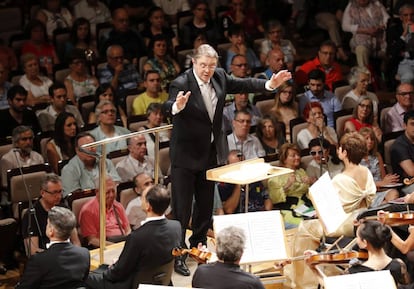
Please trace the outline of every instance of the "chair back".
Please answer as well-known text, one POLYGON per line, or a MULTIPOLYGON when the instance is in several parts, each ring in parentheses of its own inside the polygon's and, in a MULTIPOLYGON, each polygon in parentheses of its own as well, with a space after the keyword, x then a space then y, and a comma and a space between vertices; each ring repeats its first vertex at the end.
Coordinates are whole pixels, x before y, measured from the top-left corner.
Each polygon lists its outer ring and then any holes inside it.
POLYGON ((8 152, 13 148, 13 145, 11 139, 7 138, 1 138, 0 141, 0 160, 2 156, 8 152))
POLYGON ((266 100, 258 101, 256 104, 257 109, 258 108, 261 113, 262 116, 269 114, 270 111, 274 104, 274 99, 270 99, 266 100))
POLYGON ((127 126, 129 130, 133 132, 135 131, 139 131, 140 129, 141 128, 148 124, 148 121, 146 115, 134 115, 127 118, 127 126))
POLYGON ((131 95, 127 95, 125 102, 126 102, 126 111, 127 117, 129 117, 131 116, 133 111, 132 109, 133 103, 136 97, 138 97, 138 95, 134 94, 129 94, 131 95))
POLYGON ((139 284, 146 284, 159 285, 168 286, 170 283, 172 274, 174 267, 174 259, 169 262, 161 266, 152 269, 144 270, 140 270, 136 275, 133 281, 132 288, 134 289, 138 288, 139 284))
POLYGON ((380 113, 380 117, 379 122, 380 128, 385 129, 385 126, 386 116, 388 112, 388 111, 393 107, 390 106, 382 108, 381 112, 380 113))
POLYGON ((124 149, 113 151, 107 154, 107 158, 111 160, 114 166, 125 158, 129 153, 128 149, 124 148, 126 149, 124 149))
POLYGON ((86 125, 89 121, 89 114, 93 111, 94 103, 94 95, 89 95, 87 96, 86 96, 79 98, 78 103, 78 107, 83 119, 86 125))
POLYGON ((290 120, 289 127, 290 125, 290 131, 291 143, 297 143, 297 135, 299 132, 301 130, 307 127, 308 125, 308 124, 302 117, 298 117, 300 118, 297 118, 290 120))
POLYGON ((344 85, 346 86, 341 86, 336 88, 334 92, 334 94, 338 99, 341 103, 345 95, 352 89, 350 85, 344 85))
POLYGON ((123 206, 125 210, 129 202, 133 199, 137 197, 137 195, 133 189, 134 185, 135 186, 134 182, 130 181, 129 182, 125 182, 118 185, 117 188, 118 193, 117 194, 117 199, 123 206))
POLYGON ((168 176, 169 174, 171 162, 169 154, 169 147, 164 147, 166 148, 160 148, 159 153, 159 167, 163 175, 164 176, 168 176))

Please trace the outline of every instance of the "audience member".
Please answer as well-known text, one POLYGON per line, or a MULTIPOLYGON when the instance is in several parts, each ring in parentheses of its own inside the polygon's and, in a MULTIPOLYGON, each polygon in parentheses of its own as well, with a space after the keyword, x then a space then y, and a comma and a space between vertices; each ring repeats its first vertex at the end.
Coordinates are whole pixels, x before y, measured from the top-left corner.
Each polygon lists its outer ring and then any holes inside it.
POLYGON ((230 104, 225 107, 223 111, 223 129, 228 133, 232 131, 234 118, 237 111, 246 111, 250 113, 251 119, 251 126, 256 126, 261 118, 261 114, 258 108, 250 103, 248 97, 248 93, 238 93, 234 95, 234 101, 230 104))
POLYGON ((275 118, 269 115, 264 115, 260 120, 257 125, 256 134, 257 137, 260 141, 267 155, 271 155, 278 154, 280 148, 286 141, 285 136, 285 132, 281 123, 277 122, 275 118))
POLYGON ((58 174, 59 173, 59 161, 64 160, 68 160, 75 156, 75 138, 78 133, 79 128, 76 123, 76 120, 73 114, 66 112, 61 112, 57 117, 54 126, 54 133, 52 138, 48 142, 46 146, 47 162, 51 165, 54 172, 58 174))
MULTIPOLYGON (((48 76, 51 77, 53 73, 53 65, 60 62, 54 47, 53 45, 49 43, 45 25, 40 21, 35 19, 30 21, 27 25, 25 29, 26 38, 30 39, 24 43, 21 52, 21 56, 29 53, 34 55, 38 58, 40 67, 44 68, 46 71, 48 76)), ((24 63, 21 65, 24 66, 24 63)))
POLYGON ((9 72, 7 68, 2 63, 0 59, 0 110, 7 109, 9 108, 8 100, 7 97, 8 91, 12 86, 12 85, 8 80, 9 72))
POLYGON ((154 184, 153 180, 150 175, 144 172, 140 172, 133 178, 134 186, 133 190, 137 196, 129 202, 126 208, 126 212, 130 226, 131 226, 132 230, 136 230, 141 226, 141 222, 145 220, 146 216, 146 213, 142 206, 142 197, 144 190, 151 188, 154 184))
POLYGON ((49 87, 52 85, 52 81, 48 77, 40 75, 39 64, 39 60, 36 55, 30 53, 22 55, 21 59, 21 63, 23 67, 25 73, 19 80, 19 84, 23 86, 28 92, 27 99, 27 105, 32 106, 38 104, 50 103, 50 97, 48 91, 49 87))
MULTIPOLYGON (((231 62, 231 70, 230 75, 235 78, 246 78, 250 76, 250 72, 249 65, 247 59, 245 55, 237 54, 236 54, 232 57, 231 62)), ((227 94, 226 97, 226 101, 233 101, 234 99, 235 94, 227 94)), ((252 103, 255 95, 254 93, 249 93, 248 96, 249 101, 252 103)))
POLYGON ((0 110, 0 123, 2 124, 2 128, 0 131, 0 137, 4 138, 11 135, 14 128, 20 125, 24 125, 30 127, 33 131, 35 135, 41 131, 39 123, 35 113, 27 108, 27 97, 28 93, 22 86, 18 85, 14 85, 8 90, 7 94, 7 98, 9 106, 9 109, 0 110))
POLYGON ((199 266, 194 274, 192 281, 192 287, 198 288, 215 289, 227 289, 231 288, 250 289, 265 289, 259 278, 240 269, 239 264, 246 246, 246 239, 244 231, 241 228, 230 226, 217 233, 216 240, 216 253, 218 258, 217 262, 212 263, 199 266))
POLYGON ((404 130, 404 114, 409 111, 413 109, 414 105, 414 85, 407 83, 401 83, 396 90, 396 97, 397 101, 390 109, 385 115, 385 119, 383 125, 383 129, 385 133, 404 130))
POLYGON ((284 60, 285 56, 282 50, 278 48, 274 48, 267 53, 266 62, 268 65, 266 70, 258 75, 254 76, 256 77, 265 79, 269 79, 273 76, 272 75, 286 68, 285 65, 286 67, 284 60))
POLYGON ((290 121, 298 117, 298 105, 296 101, 296 94, 295 89, 292 83, 286 82, 280 86, 275 94, 275 101, 273 106, 270 110, 271 115, 274 116, 277 121, 284 123, 285 127, 285 136, 287 141, 290 141, 290 121))
POLYGON ((78 247, 73 245, 67 241, 71 233, 76 227, 76 219, 73 213, 69 209, 58 207, 52 207, 47 214, 47 223, 45 233, 50 240, 50 247, 45 251, 37 254, 28 260, 25 270, 16 288, 20 289, 29 288, 41 288, 45 287, 56 288, 80 288, 83 286, 88 274, 90 265, 90 254, 86 248, 78 247))
MULTIPOLYGON (((223 209, 226 214, 241 213, 245 213, 245 197, 246 197, 244 189, 241 188, 241 185, 225 183, 223 182, 218 184, 218 188, 223 205, 223 209)), ((272 210, 273 206, 267 191, 264 186, 262 182, 259 181, 248 185, 248 211, 250 212, 257 211, 272 210)), ((243 154, 238 150, 231 150, 229 153, 227 163, 232 164, 245 160, 243 154)))
POLYGON ((229 151, 234 150, 239 150, 245 159, 250 159, 258 157, 262 157, 266 154, 259 140, 256 136, 249 134, 252 120, 251 114, 246 110, 235 111, 233 122, 232 121, 233 128, 233 132, 227 136, 228 145, 229 151))
MULTIPOLYGON (((106 215, 105 228, 107 239, 106 244, 112 244, 111 240, 118 241, 115 239, 125 240, 126 237, 131 231, 125 211, 122 205, 116 201, 116 183, 110 176, 102 176, 105 178, 106 190, 105 195, 106 215)), ((88 245, 97 248, 100 244, 100 240, 99 236, 100 228, 99 199, 100 201, 99 184, 99 178, 95 180, 96 196, 84 204, 81 209, 79 215, 79 220, 78 220, 80 227, 82 236, 87 239, 88 245)))
POLYGON ((115 105, 116 111, 116 123, 122 123, 125 128, 127 125, 127 117, 125 112, 121 105, 119 104, 119 100, 116 96, 116 90, 112 87, 110 83, 104 83, 97 88, 95 92, 94 106, 93 111, 90 112, 88 119, 88 124, 95 124, 97 121, 97 117, 95 113, 96 106, 102 101, 106 100, 110 101, 115 105))
POLYGON ((137 88, 141 82, 141 78, 137 70, 133 64, 129 63, 124 63, 124 51, 122 46, 116 45, 111 45, 106 49, 107 64, 103 67, 99 68, 97 73, 100 84, 110 83, 115 90, 118 97, 118 101, 120 104, 123 103, 129 90, 137 88))
POLYGON ((377 123, 374 122, 373 105, 371 98, 367 97, 362 97, 358 102, 358 104, 354 107, 353 114, 351 118, 345 122, 344 127, 344 132, 359 132, 360 129, 364 127, 369 127, 373 129, 378 142, 381 142, 382 138, 382 132, 377 123))
POLYGON ((284 28, 281 23, 277 20, 269 20, 266 25, 265 35, 266 37, 261 44, 260 55, 260 59, 263 66, 269 65, 269 55, 268 53, 272 50, 277 50, 279 49, 283 52, 284 58, 283 60, 289 70, 293 71, 294 67, 294 63, 296 55, 296 50, 291 41, 287 39, 283 39, 284 33, 284 28))
MULTIPOLYGON (((90 133, 82 132, 77 135, 75 139, 75 146, 76 155, 62 168, 62 182, 64 191, 63 193, 65 198, 70 193, 79 190, 91 189, 95 188, 94 179, 99 176, 99 165, 96 156, 96 147, 82 148, 82 151, 80 146, 94 142, 96 141, 90 133)), ((121 181, 111 160, 106 159, 106 172, 113 180, 113 181, 118 183, 121 181)))
MULTIPOLYGON (((47 249, 50 242, 49 236, 47 234, 47 225, 48 213, 56 206, 64 206, 62 202, 62 185, 60 177, 55 174, 47 174, 42 180, 40 191, 40 197, 33 205, 34 212, 27 211, 23 217, 22 222, 22 235, 24 239, 26 254, 30 257, 47 249)), ((77 230, 75 226, 70 234, 70 239, 73 244, 80 246, 77 230)))
MULTIPOLYGON (((186 58, 184 64, 184 68, 185 70, 191 68, 193 64, 192 61, 192 57, 200 45, 204 44, 208 44, 209 42, 206 35, 202 33, 200 33, 193 39, 192 43, 193 47, 192 45, 193 50, 186 54, 186 58)), ((182 65, 181 62, 180 65, 182 65)))
MULTIPOLYGON (((226 69, 229 73, 231 69, 231 61, 234 55, 239 54, 246 56, 248 65, 249 65, 249 69, 253 69, 261 66, 261 64, 253 49, 249 47, 246 41, 245 37, 245 32, 240 24, 236 24, 229 27, 228 32, 228 37, 232 45, 227 49, 226 56, 226 69)), ((234 0, 232 1, 238 1, 234 0)))
POLYGON ((159 34, 152 37, 149 43, 148 47, 149 51, 148 58, 147 62, 144 64, 143 68, 145 72, 151 70, 156 70, 159 72, 161 79, 161 86, 163 90, 167 91, 170 83, 180 72, 180 67, 178 63, 172 58, 169 52, 168 42, 166 36, 162 34, 159 34))
POLYGON ((315 138, 320 137, 328 141, 331 145, 337 145, 338 139, 335 129, 326 125, 324 118, 324 111, 321 103, 317 102, 309 102, 305 107, 303 112, 303 116, 309 126, 299 131, 297 135, 297 143, 300 149, 307 149, 310 141, 315 138))
POLYGON ((149 70, 145 72, 143 86, 145 87, 145 91, 137 96, 134 100, 132 106, 132 115, 143 115, 146 113, 148 106, 152 103, 158 103, 162 104, 168 99, 168 95, 161 87, 161 78, 160 74, 158 70, 149 70))
POLYGON ((13 148, 3 155, 0 160, 2 186, 7 189, 7 170, 21 167, 25 166, 29 166, 44 163, 44 159, 40 154, 33 150, 33 144, 34 134, 30 127, 22 125, 17 126, 13 129, 12 136, 13 148))
POLYGON ((329 90, 333 91, 333 84, 338 81, 343 80, 343 76, 341 68, 339 64, 335 61, 336 49, 336 44, 330 41, 325 41, 320 45, 319 49, 318 54, 314 59, 307 62, 301 65, 299 70, 295 74, 295 82, 299 85, 306 85, 308 81, 308 75, 313 69, 318 69, 324 72, 325 77, 323 83, 327 86, 329 90))
POLYGON ((80 98, 90 95, 93 95, 99 85, 99 83, 96 77, 89 75, 87 70, 86 63, 85 51, 78 48, 72 50, 68 59, 69 64, 70 72, 66 77, 64 81, 67 91, 67 95, 68 99, 72 101, 72 103, 76 105, 80 98))
POLYGON ((66 58, 70 57, 73 49, 78 49, 82 51, 84 55, 84 59, 88 53, 88 60, 93 61, 97 56, 97 49, 95 40, 92 38, 90 24, 88 20, 84 18, 77 18, 74 22, 70 34, 69 40, 65 44, 65 52, 64 56, 66 61, 66 58))
POLYGON ((0 63, 4 69, 8 71, 12 71, 17 70, 18 66, 18 62, 15 51, 10 47, 0 42, 0 63))
POLYGON ((181 242, 180 229, 181 227, 178 221, 165 219, 164 213, 170 202, 170 195, 164 186, 157 185, 142 194, 142 207, 146 212, 147 216, 140 228, 132 232, 128 238, 118 260, 111 266, 102 273, 90 274, 87 281, 88 288, 113 288, 124 283, 124 288, 134 288, 139 285, 135 277, 140 271, 153 270, 172 261, 173 257, 171 253, 173 248, 179 246, 181 242))
MULTIPOLYGON (((95 113, 97 117, 97 122, 98 126, 94 129, 89 132, 93 135, 96 141, 102 140, 104 139, 122 135, 130 133, 130 131, 123 127, 115 125, 116 119, 116 110, 115 106, 112 101, 107 100, 102 101, 96 106, 95 113)), ((106 146, 106 153, 118 150, 124 149, 127 147, 126 140, 122 139, 115 142, 107 143, 106 146)), ((98 152, 101 149, 98 147, 98 152)))
MULTIPOLYGON (((122 182, 131 181, 138 173, 143 172, 149 175, 153 178, 155 177, 155 171, 156 167, 154 162, 154 158, 148 156, 147 153, 145 136, 141 134, 131 138, 127 139, 128 150, 129 152, 128 156, 116 164, 116 169, 118 173, 121 178, 122 182)), ((163 177, 162 173, 158 167, 159 178, 161 181, 163 177)))
POLYGON ((389 17, 386 9, 380 1, 374 0, 364 0, 366 1, 350 0, 343 13, 342 26, 343 31, 350 32, 354 35, 353 36, 350 42, 351 49, 356 55, 358 67, 367 67, 369 64, 369 60, 370 56, 377 57, 384 57, 385 55, 386 44, 385 37, 385 29, 387 25, 389 17))
POLYGON ((177 23, 177 15, 179 12, 188 11, 190 10, 190 6, 188 2, 188 0, 153 0, 154 4, 162 9, 168 18, 168 22, 172 25, 177 23))
POLYGON ((325 74, 322 70, 316 69, 309 72, 308 77, 309 80, 308 83, 309 88, 299 100, 299 112, 303 112, 306 106, 310 102, 320 102, 323 109, 323 111, 327 118, 327 125, 330 127, 334 127, 334 113, 342 109, 342 106, 339 100, 333 93, 329 91, 324 88, 325 78, 325 74))
POLYGON ((63 112, 68 112, 72 114, 75 118, 78 127, 80 128, 84 126, 84 122, 80 113, 76 106, 67 104, 66 101, 67 97, 66 88, 62 83, 58 83, 56 82, 49 87, 49 94, 51 98, 51 103, 49 106, 42 110, 37 111, 37 115, 42 131, 53 131, 55 128, 55 122, 58 115, 63 112))
POLYGON ((75 18, 79 18, 83 17, 89 21, 91 30, 91 35, 93 39, 97 39, 96 30, 96 25, 102 23, 109 22, 111 19, 111 14, 109 10, 106 5, 102 2, 97 0, 80 0, 74 5, 73 9, 75 18))
POLYGON ((309 153, 312 157, 312 159, 306 168, 306 172, 309 177, 316 180, 320 178, 324 173, 328 172, 331 179, 343 170, 343 164, 338 158, 336 154, 332 155, 330 151, 331 145, 326 139, 315 138, 310 141, 308 145, 309 149, 309 153))
POLYGON ((65 28, 71 28, 72 26, 73 18, 70 12, 67 8, 62 7, 61 0, 46 0, 42 1, 41 10, 40 8, 35 17, 42 22, 43 22, 46 27, 48 37, 52 39, 53 33, 56 29, 65 28))

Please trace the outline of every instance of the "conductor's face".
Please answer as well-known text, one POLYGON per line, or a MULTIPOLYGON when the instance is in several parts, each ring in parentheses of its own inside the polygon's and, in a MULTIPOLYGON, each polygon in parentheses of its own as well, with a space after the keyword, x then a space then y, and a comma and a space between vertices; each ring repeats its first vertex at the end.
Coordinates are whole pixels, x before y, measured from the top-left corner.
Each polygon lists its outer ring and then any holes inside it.
POLYGON ((203 82, 207 83, 210 79, 214 73, 215 69, 217 66, 217 59, 213 57, 206 56, 202 56, 196 59, 193 59, 193 64, 194 70, 196 74, 203 82))

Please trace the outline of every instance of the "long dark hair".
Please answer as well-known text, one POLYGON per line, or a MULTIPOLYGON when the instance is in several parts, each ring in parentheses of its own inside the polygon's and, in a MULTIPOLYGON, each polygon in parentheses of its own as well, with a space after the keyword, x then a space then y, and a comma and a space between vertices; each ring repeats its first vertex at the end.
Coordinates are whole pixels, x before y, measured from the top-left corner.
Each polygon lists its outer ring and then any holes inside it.
MULTIPOLYGON (((74 118, 76 121, 76 119, 72 113, 66 112, 61 112, 56 119, 55 124, 55 128, 54 132, 53 139, 58 146, 60 147, 62 154, 66 155, 70 158, 74 156, 75 154, 75 137, 72 137, 68 143, 67 139, 65 137, 64 132, 64 128, 66 120, 70 117, 74 118)), ((76 124, 76 132, 75 136, 78 134, 79 130, 78 126, 76 124)))
POLYGON ((73 24, 70 35, 70 42, 74 45, 76 45, 79 40, 77 35, 77 31, 80 25, 88 25, 88 34, 86 37, 85 42, 88 44, 90 44, 91 40, 91 30, 90 23, 86 18, 80 17, 81 18, 77 18, 73 23, 73 24))

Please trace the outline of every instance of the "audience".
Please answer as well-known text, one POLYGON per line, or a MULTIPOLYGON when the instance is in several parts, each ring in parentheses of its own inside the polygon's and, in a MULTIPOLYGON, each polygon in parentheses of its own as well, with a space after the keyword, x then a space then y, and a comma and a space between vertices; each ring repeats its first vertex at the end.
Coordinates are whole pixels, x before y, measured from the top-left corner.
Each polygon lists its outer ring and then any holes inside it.
POLYGON ((382 127, 385 133, 404 130, 404 114, 409 111, 413 109, 414 105, 414 86, 409 83, 401 83, 396 90, 396 98, 397 102, 392 106, 385 116, 384 122, 382 127))
POLYGON ((85 54, 83 55, 89 54, 89 60, 94 60, 97 56, 97 51, 96 42, 92 38, 90 24, 88 20, 84 18, 77 18, 74 22, 72 28, 70 32, 70 36, 69 41, 65 43, 65 58, 71 55, 72 50, 76 48, 81 50, 85 54))
POLYGON ((14 50, 10 47, 0 41, 0 63, 3 67, 9 71, 13 71, 18 69, 18 59, 17 61, 16 51, 14 50))
POLYGON ((283 131, 281 123, 276 121, 275 118, 269 115, 266 115, 261 118, 257 124, 256 135, 260 141, 267 155, 271 155, 278 154, 280 148, 286 141, 285 136, 285 132, 283 131))
POLYGON ((65 28, 71 28, 72 26, 73 18, 70 12, 67 8, 62 7, 61 0, 46 0, 42 2, 41 8, 36 15, 36 19, 40 20, 46 26, 48 38, 52 39, 53 33, 56 29, 65 28))
POLYGON ((331 144, 325 139, 315 138, 310 141, 308 145, 309 153, 312 157, 312 159, 308 165, 307 164, 306 172, 309 177, 315 179, 319 179, 324 173, 328 172, 331 179, 332 178, 343 170, 343 164, 338 158, 336 154, 331 155, 331 144))
POLYGON ((1 60, 0 62, 0 110, 7 109, 9 108, 8 100, 7 97, 8 91, 12 86, 12 84, 8 81, 9 73, 8 68, 2 64, 1 60))
POLYGON ((188 2, 188 0, 153 0, 154 4, 159 7, 163 10, 167 17, 168 22, 172 25, 177 23, 177 14, 180 12, 188 11, 190 10, 190 6, 188 2))
POLYGON ((276 74, 281 70, 286 68, 285 65, 284 59, 285 57, 283 51, 278 48, 274 48, 268 52, 266 59, 266 62, 268 65, 267 69, 263 72, 258 75, 254 76, 256 77, 265 79, 269 80, 273 76, 271 75, 276 74))
MULTIPOLYGON (((230 75, 235 78, 246 78, 250 76, 250 71, 251 73, 247 59, 245 55, 237 54, 236 54, 232 57, 231 62, 231 70, 230 75)), ((233 94, 228 93, 226 96, 226 101, 230 102, 234 100, 235 95, 233 94)), ((255 93, 248 93, 248 97, 250 102, 252 103, 255 95, 255 93)))
MULTIPOLYGON (((97 35, 96 34, 96 24, 108 22, 111 20, 111 14, 109 10, 106 5, 102 2, 97 0, 80 0, 74 5, 73 9, 75 18, 84 18, 88 20, 90 24, 91 33, 92 39, 96 39, 97 35)), ((75 22, 74 25, 75 27, 75 22)))

